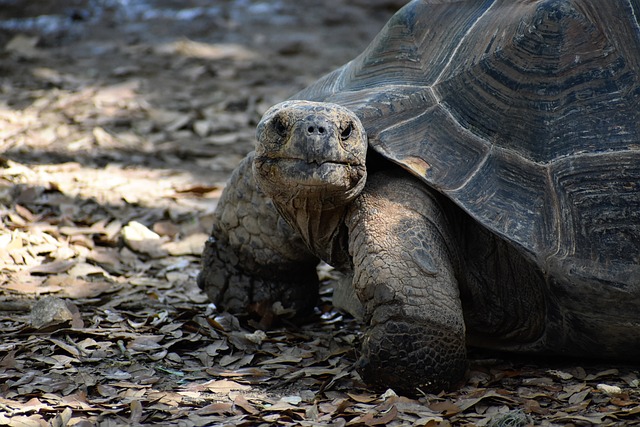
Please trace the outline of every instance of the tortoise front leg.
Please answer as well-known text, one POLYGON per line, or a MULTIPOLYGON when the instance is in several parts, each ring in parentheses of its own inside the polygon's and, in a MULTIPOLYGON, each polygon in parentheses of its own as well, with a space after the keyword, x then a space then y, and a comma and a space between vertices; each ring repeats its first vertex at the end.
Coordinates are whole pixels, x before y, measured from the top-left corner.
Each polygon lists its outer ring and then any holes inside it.
POLYGON ((236 313, 246 312, 250 305, 256 303, 273 304, 279 302, 285 308, 294 310, 298 313, 308 312, 315 306, 318 296, 318 280, 316 270, 318 259, 312 254, 299 236, 280 216, 269 199, 256 186, 252 169, 253 153, 250 153, 233 173, 219 201, 216 211, 211 237, 207 240, 202 257, 202 269, 198 277, 198 284, 218 307, 236 313))
POLYGON ((415 394, 417 390, 437 392, 455 385, 461 380, 466 370, 465 328, 457 283, 454 274, 455 252, 447 221, 434 195, 421 183, 406 174, 386 172, 371 176, 364 192, 357 200, 347 220, 350 233, 349 248, 354 263, 354 284, 358 297, 364 305, 366 326, 358 369, 365 382, 382 387, 390 387, 398 391, 415 394))

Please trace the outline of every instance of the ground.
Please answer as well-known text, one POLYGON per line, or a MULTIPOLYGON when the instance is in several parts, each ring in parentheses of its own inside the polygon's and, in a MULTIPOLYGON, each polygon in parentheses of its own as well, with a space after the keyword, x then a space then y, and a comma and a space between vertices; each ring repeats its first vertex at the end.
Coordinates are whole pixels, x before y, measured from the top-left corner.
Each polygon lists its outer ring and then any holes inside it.
POLYGON ((0 425, 23 426, 154 425, 429 426, 468 425, 632 425, 640 414, 638 368, 600 361, 522 359, 511 355, 474 353, 468 379, 459 391, 414 397, 399 396, 391 390, 368 390, 353 369, 360 333, 356 322, 332 309, 330 298, 333 271, 323 268, 323 300, 314 316, 303 323, 263 324, 216 311, 195 284, 201 248, 211 226, 211 215, 227 176, 254 144, 254 128, 262 112, 360 52, 402 1, 385 0, 175 1, 76 0, 62 3, 0 0, 0 331, 0 425))

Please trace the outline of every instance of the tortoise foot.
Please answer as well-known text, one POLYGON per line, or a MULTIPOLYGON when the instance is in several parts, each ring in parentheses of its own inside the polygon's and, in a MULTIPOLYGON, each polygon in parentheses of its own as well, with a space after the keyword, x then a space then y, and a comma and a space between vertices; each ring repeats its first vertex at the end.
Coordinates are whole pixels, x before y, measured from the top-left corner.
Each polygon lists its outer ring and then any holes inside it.
POLYGON ((423 392, 439 392, 459 385, 465 374, 467 365, 464 341, 441 325, 436 326, 413 323, 402 320, 390 320, 372 327, 365 335, 362 347, 362 354, 357 364, 357 370, 366 383, 381 388, 389 387, 400 393, 414 395, 423 392))
POLYGON ((207 293, 210 300, 215 303, 217 307, 235 314, 258 314, 273 307, 280 313, 286 313, 290 316, 305 315, 312 311, 318 300, 318 281, 315 269, 290 267, 285 273, 273 267, 265 271, 261 270, 254 274, 249 274, 229 260, 229 251, 221 250, 214 239, 209 239, 205 245, 205 249, 203 253, 203 268, 198 277, 198 286, 207 293))

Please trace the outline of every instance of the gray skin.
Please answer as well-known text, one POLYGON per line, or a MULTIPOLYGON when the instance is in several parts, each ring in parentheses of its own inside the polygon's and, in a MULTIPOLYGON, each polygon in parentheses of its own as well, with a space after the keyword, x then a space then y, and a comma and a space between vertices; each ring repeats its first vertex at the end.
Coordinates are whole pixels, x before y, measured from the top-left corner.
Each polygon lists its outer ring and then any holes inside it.
POLYGON ((295 314, 310 312, 317 300, 318 281, 315 269, 320 258, 347 274, 334 295, 334 303, 361 318, 365 330, 357 368, 366 382, 408 393, 439 390, 457 385, 465 374, 467 346, 522 352, 632 360, 640 358, 640 45, 640 4, 634 0, 414 0, 397 13, 361 55, 313 84, 265 114, 257 129, 258 145, 234 173, 218 205, 212 234, 205 246, 199 284, 219 307, 233 312, 261 311, 295 314))
POLYGON ((258 127, 258 146, 234 172, 216 211, 217 221, 203 254, 203 270, 198 281, 217 305, 233 312, 245 312, 253 304, 275 304, 298 313, 308 312, 317 300, 316 264, 320 258, 341 270, 351 279, 334 303, 362 319, 366 327, 357 367, 365 382, 406 392, 442 390, 457 385, 466 371, 465 304, 475 339, 490 335, 494 341, 528 342, 542 335, 544 303, 540 287, 540 276, 521 255, 465 216, 447 200, 423 184, 419 179, 383 159, 375 159, 367 166, 367 140, 365 131, 356 115, 336 104, 289 100, 268 110, 258 127), (498 276, 504 286, 496 287, 498 276), (495 263, 485 262, 490 255, 495 263))

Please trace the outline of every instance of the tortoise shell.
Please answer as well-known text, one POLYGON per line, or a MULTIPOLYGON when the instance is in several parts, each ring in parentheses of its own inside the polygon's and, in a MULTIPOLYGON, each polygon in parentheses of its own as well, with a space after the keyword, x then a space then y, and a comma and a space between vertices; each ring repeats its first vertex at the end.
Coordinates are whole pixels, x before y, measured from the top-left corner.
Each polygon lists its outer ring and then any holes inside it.
POLYGON ((554 277, 569 277, 572 283, 640 284, 640 53, 640 0, 467 0, 461 1, 415 0, 398 12, 360 56, 296 95, 292 99, 332 102, 348 107, 359 116, 368 133, 370 148, 422 178, 426 184, 446 195, 481 224, 518 247, 535 260, 546 273, 554 277))

